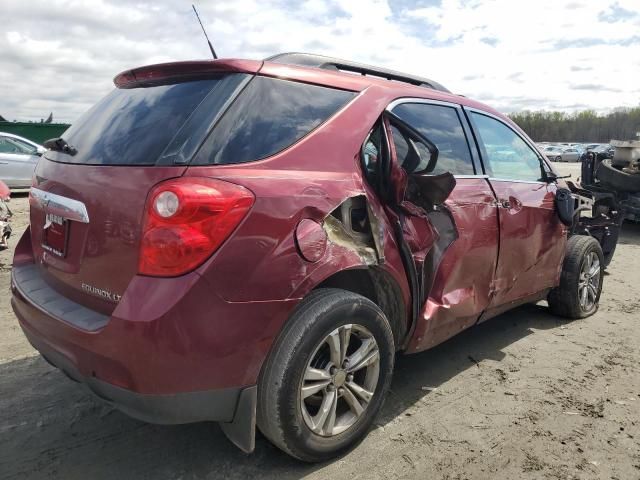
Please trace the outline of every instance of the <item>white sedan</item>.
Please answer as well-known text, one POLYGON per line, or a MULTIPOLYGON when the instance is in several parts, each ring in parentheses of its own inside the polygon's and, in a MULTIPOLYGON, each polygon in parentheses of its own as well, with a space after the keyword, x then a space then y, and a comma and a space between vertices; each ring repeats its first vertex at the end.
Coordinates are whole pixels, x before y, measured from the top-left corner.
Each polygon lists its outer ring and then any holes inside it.
POLYGON ((9 188, 29 188, 31 184, 31 179, 36 166, 40 157, 45 150, 43 146, 22 137, 12 134, 0 132, 0 180, 4 181, 9 188))
POLYGON ((580 156, 582 152, 578 148, 572 147, 563 147, 551 146, 543 149, 543 152, 548 159, 555 162, 572 162, 579 161, 580 156))

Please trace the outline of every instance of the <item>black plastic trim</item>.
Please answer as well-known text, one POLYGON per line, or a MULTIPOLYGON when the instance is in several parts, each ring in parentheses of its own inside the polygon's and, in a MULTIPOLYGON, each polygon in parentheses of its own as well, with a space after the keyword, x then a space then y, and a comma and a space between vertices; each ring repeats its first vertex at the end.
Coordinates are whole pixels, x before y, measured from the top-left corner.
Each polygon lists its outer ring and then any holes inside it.
POLYGON ((265 59, 270 62, 317 68, 338 71, 346 71, 379 77, 388 80, 398 81, 449 93, 451 92, 441 84, 430 79, 388 69, 337 58, 320 55, 305 53, 290 52, 278 54, 265 59))
POLYGON ((233 421, 229 422, 221 422, 219 425, 229 440, 246 453, 250 453, 254 451, 255 447, 255 438, 257 407, 257 386, 252 386, 244 389, 240 392, 236 410, 233 421))
POLYGON ((83 330, 93 332, 102 329, 109 322, 109 316, 100 313, 83 306, 67 298, 48 285, 42 276, 38 266, 34 264, 18 265, 12 269, 12 283, 19 294, 31 305, 49 316, 83 330))
POLYGON ((173 394, 143 394, 119 387, 101 380, 93 376, 83 376, 70 359, 51 347, 21 324, 26 337, 35 349, 39 351, 46 361, 60 370, 71 379, 84 384, 99 398, 131 417, 150 423, 161 424, 181 424, 208 421, 230 422, 235 420, 236 407, 242 391, 242 387, 190 392, 184 392, 173 394))

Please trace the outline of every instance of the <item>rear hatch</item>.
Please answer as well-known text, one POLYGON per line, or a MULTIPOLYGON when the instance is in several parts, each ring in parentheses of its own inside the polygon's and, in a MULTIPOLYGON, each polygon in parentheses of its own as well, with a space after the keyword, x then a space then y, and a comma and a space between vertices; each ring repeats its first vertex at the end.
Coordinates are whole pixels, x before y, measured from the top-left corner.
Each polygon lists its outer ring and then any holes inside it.
POLYGON ((119 75, 115 80, 118 87, 92 108, 68 130, 52 149, 45 153, 36 170, 31 197, 31 232, 35 258, 48 284, 73 301, 106 314, 111 313, 138 269, 141 230, 147 197, 153 186, 165 180, 181 176, 190 160, 217 119, 252 76, 251 69, 226 68, 221 62, 193 62, 142 68, 119 75))

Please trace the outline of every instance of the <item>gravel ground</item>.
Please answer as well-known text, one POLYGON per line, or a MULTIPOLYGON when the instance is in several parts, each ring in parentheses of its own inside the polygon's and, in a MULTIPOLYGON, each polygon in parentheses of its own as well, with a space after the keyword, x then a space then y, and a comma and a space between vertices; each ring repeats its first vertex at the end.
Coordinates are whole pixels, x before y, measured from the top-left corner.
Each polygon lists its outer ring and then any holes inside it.
MULTIPOLYGON (((399 358, 391 392, 376 426, 359 448, 341 459, 323 465, 305 465, 286 457, 260 436, 254 455, 244 455, 230 444, 216 425, 156 426, 133 420, 99 402, 81 386, 73 383, 41 359, 22 336, 9 304, 10 251, 0 252, 0 358, 0 478, 94 479, 131 478, 167 479, 262 478, 286 479, 393 478, 475 479, 581 478, 640 479, 640 229, 640 225, 625 224, 619 248, 605 278, 600 311, 586 320, 570 322, 551 316, 543 304, 523 307, 471 329, 431 351, 399 358)), ((24 195, 13 200, 15 243, 27 224, 28 200, 24 195)), ((576 165, 562 165, 560 171, 574 171, 573 178, 578 177, 576 165)))

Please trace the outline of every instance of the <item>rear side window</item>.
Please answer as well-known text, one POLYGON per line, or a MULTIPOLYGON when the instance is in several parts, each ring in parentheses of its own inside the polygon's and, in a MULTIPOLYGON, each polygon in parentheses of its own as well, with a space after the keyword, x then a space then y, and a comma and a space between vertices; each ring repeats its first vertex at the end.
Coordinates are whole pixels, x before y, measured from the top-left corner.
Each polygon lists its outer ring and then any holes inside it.
POLYGON ((78 151, 73 156, 57 152, 50 151, 45 155, 53 160, 68 163, 100 165, 154 165, 160 155, 196 108, 218 83, 221 79, 207 79, 173 84, 125 89, 115 89, 91 109, 63 134, 63 138, 78 151))
POLYGON ((293 144, 325 121, 355 96, 356 93, 307 84, 265 77, 256 77, 237 98, 216 126, 209 138, 192 163, 197 165, 243 163, 262 159, 277 153, 293 144))
POLYGON ((25 154, 31 155, 35 153, 37 149, 31 145, 25 143, 17 139, 12 138, 8 137, 0 137, 0 153, 25 154))
POLYGON ((438 160, 431 174, 440 174, 449 172, 455 175, 474 175, 474 170, 470 150, 460 119, 455 108, 440 105, 416 103, 402 103, 394 108, 392 112, 423 135, 438 148, 438 160))

